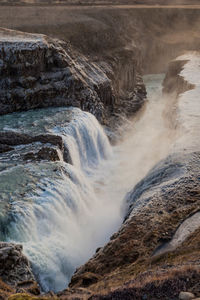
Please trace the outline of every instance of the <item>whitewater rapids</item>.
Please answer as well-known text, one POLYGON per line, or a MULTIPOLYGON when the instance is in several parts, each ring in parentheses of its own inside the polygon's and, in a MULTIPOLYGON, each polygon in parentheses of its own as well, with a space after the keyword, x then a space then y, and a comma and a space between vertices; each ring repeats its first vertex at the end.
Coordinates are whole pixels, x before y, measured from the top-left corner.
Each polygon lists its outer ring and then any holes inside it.
MULTIPOLYGON (((150 75, 145 77, 148 94, 148 101, 138 117, 127 122, 120 131, 117 145, 111 146, 103 129, 93 115, 75 108, 57 108, 14 114, 0 118, 0 129, 22 131, 31 134, 46 132, 61 135, 66 146, 69 150, 73 165, 63 162, 42 162, 22 164, 11 164, 8 169, 1 169, 1 164, 5 165, 5 160, 0 162, 0 187, 5 189, 6 183, 11 190, 9 202, 11 205, 8 210, 4 206, 4 214, 1 218, 1 222, 7 230, 0 235, 2 240, 18 242, 23 244, 25 254, 29 257, 36 277, 45 292, 50 290, 59 291, 65 289, 75 269, 92 256, 97 248, 102 246, 108 241, 110 236, 117 230, 123 221, 125 212, 125 195, 157 162, 166 157, 176 136, 174 129, 167 126, 164 115, 168 104, 162 96, 162 85, 163 75, 150 75)), ((10 164, 8 156, 6 164, 10 164)))

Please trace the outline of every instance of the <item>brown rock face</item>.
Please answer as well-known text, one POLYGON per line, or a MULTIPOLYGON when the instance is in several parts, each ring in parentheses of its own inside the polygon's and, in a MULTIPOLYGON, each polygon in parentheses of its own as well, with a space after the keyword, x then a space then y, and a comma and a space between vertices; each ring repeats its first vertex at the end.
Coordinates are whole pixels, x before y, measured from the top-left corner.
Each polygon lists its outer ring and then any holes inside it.
POLYGON ((86 57, 75 52, 67 44, 43 35, 36 35, 1 29, 0 32, 0 72, 1 76, 0 91, 0 114, 4 114, 18 111, 51 106, 74 106, 79 107, 94 114, 102 123, 108 123, 108 116, 114 113, 119 113, 121 108, 124 114, 130 114, 139 109, 143 102, 146 94, 144 86, 139 75, 139 70, 136 62, 129 59, 132 56, 127 51, 123 50, 125 54, 116 56, 111 63, 90 62, 86 57), (117 91, 116 84, 117 83, 116 74, 118 77, 124 65, 124 59, 126 60, 125 75, 120 91, 117 91), (124 103, 131 103, 125 110, 124 103), (127 87, 129 94, 126 93, 127 87))

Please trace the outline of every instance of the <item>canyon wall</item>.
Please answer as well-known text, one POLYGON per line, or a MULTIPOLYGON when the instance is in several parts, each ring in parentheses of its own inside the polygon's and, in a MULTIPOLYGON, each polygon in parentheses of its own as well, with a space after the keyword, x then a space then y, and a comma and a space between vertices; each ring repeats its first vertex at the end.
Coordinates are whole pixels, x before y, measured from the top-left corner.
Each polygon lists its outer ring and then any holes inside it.
POLYGON ((40 35, 32 35, 1 29, 0 34, 1 43, 0 44, 1 49, 0 60, 1 64, 0 69, 1 73, 0 114, 12 113, 11 112, 51 106, 76 106, 95 115, 100 122, 107 125, 111 116, 117 114, 131 115, 141 107, 144 101, 146 93, 140 74, 139 67, 139 63, 133 55, 133 51, 124 50, 122 55, 120 53, 113 58, 99 62, 90 61, 85 57, 72 50, 68 44, 40 35), (126 76, 122 77, 121 70, 123 65, 126 76))
MULTIPOLYGON (((199 208, 200 190, 199 177, 200 171, 198 133, 199 123, 195 121, 199 116, 199 57, 199 53, 192 53, 181 57, 171 63, 164 81, 165 96, 171 104, 171 116, 174 108, 171 126, 176 126, 176 138, 170 155, 165 159, 157 164, 126 196, 127 211, 123 224, 118 232, 111 237, 109 243, 104 247, 97 249, 96 254, 84 265, 79 268, 71 279, 70 287, 88 287, 97 293, 103 290, 108 293, 105 297, 97 296, 92 299, 120 299, 131 296, 135 299, 141 299, 143 293, 147 293, 149 297, 167 299, 178 296, 180 289, 186 289, 185 281, 188 273, 187 266, 191 268, 189 272, 195 277, 198 271, 199 251, 199 231, 200 227, 199 208), (109 294, 108 291, 109 287, 117 290, 109 294), (169 291, 162 286, 170 286, 169 291)), ((188 282, 192 291, 199 295, 199 291, 194 279, 188 277, 188 282)))
POLYGON ((186 50, 197 50, 200 46, 199 28, 200 16, 200 11, 199 7, 171 7, 167 8, 155 7, 113 7, 109 6, 105 7, 99 7, 85 6, 81 7, 55 6, 32 6, 28 7, 8 6, 10 7, 2 6, 0 13, 1 18, 0 22, 0 26, 12 29, 35 33, 44 33, 54 38, 58 38, 62 40, 69 41, 73 47, 94 61, 105 60, 107 56, 114 57, 118 51, 125 48, 133 51, 133 58, 139 59, 136 49, 140 49, 142 61, 141 65, 144 73, 159 73, 166 72, 169 61, 175 58, 186 50))
MULTIPOLYGON (((55 16, 53 11, 48 8, 42 9, 31 8, 33 16, 15 20, 15 16, 24 15, 23 7, 14 14, 12 20, 8 21, 2 16, 1 25, 25 31, 51 34, 51 38, 41 35, 33 35, 1 29, 0 33, 1 43, 0 65, 1 75, 0 108, 2 114, 18 111, 51 106, 76 106, 92 113, 104 124, 115 127, 119 115, 131 116, 143 105, 146 93, 141 76, 142 66, 144 72, 160 72, 165 70, 168 61, 186 49, 196 50, 200 44, 198 32, 199 10, 167 10, 164 15, 161 9, 150 10, 118 10, 100 8, 96 11, 89 9, 82 11, 73 9, 67 19, 65 9, 55 8, 56 19, 48 16, 55 16), (55 40, 55 37, 66 41, 55 40)), ((155 167, 127 196, 127 215, 119 232, 112 236, 110 241, 105 247, 98 249, 93 258, 76 272, 71 281, 71 287, 76 288, 85 287, 91 289, 92 293, 107 292, 109 288, 115 289, 131 279, 130 288, 137 282, 137 274, 142 274, 141 277, 152 275, 157 268, 159 276, 181 268, 181 265, 191 265, 190 277, 187 272, 183 281, 178 282, 184 288, 185 281, 192 285, 192 276, 196 276, 196 266, 199 259, 199 231, 198 227, 174 249, 167 248, 182 224, 198 213, 199 199, 199 151, 188 151, 186 146, 186 153, 177 153, 168 157, 155 167)), ((179 74, 188 58, 170 64, 164 84, 164 92, 170 95, 173 104, 177 102, 179 94, 195 87, 195 83, 188 81, 179 74)), ((54 141, 54 137, 30 137, 13 134, 9 137, 1 133, 0 151, 12 151, 12 147, 27 142, 48 142, 63 151, 62 140, 54 141)), ((58 156, 42 149, 43 154, 39 153, 39 159, 57 160, 58 156)), ((177 294, 180 288, 174 288, 173 295, 177 294)), ((119 291, 119 297, 125 297, 123 291, 119 291)), ((64 291, 60 297, 66 297, 64 291)), ((167 299, 172 296, 166 293, 167 299)), ((101 296, 93 296, 98 300, 101 296)), ((134 288, 130 293, 136 293, 134 288)), ((26 159, 30 160, 30 154, 26 159)))

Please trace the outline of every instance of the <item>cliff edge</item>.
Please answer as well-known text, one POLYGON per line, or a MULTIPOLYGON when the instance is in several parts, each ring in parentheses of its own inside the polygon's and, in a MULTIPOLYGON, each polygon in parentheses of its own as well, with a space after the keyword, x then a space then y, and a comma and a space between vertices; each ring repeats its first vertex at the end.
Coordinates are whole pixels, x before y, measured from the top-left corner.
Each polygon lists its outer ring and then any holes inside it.
POLYGON ((53 106, 73 106, 78 107, 95 115, 100 122, 104 124, 108 124, 112 115, 116 115, 122 113, 126 115, 131 115, 141 107, 144 101, 146 93, 145 88, 140 75, 138 64, 133 52, 125 49, 117 53, 114 58, 108 58, 107 61, 100 61, 96 62, 90 61, 84 56, 72 49, 69 44, 48 37, 44 35, 24 33, 0 28, 0 72, 1 76, 0 89, 0 114, 4 114, 37 108, 53 106), (122 79, 120 74, 123 67, 125 70, 126 76, 122 79))

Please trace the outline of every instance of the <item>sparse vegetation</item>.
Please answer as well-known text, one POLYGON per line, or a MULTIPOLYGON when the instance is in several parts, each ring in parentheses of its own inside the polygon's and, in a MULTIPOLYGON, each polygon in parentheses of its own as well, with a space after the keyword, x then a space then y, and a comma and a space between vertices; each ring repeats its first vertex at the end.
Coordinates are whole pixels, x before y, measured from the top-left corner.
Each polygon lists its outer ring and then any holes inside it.
POLYGON ((163 269, 155 271, 148 271, 141 274, 133 280, 125 284, 120 288, 104 295, 99 295, 91 297, 92 300, 97 300, 122 299, 126 300, 131 299, 139 300, 143 298, 148 299, 165 299, 167 300, 171 298, 178 299, 179 291, 192 291, 198 296, 199 294, 197 286, 196 286, 200 278, 200 271, 199 267, 197 267, 190 265, 192 266, 182 266, 170 269, 163 269))

